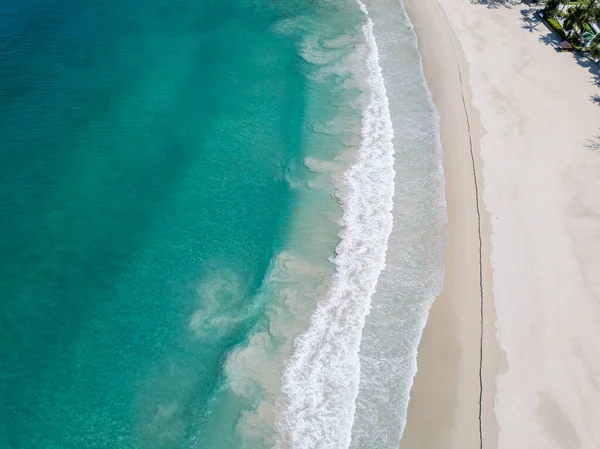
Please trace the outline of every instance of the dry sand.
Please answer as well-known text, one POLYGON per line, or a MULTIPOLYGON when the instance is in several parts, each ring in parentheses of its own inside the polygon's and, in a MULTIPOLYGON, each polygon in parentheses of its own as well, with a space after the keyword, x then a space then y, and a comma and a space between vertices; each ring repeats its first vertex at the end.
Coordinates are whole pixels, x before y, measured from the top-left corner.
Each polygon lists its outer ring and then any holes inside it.
POLYGON ((400 447, 404 449, 474 449, 480 447, 480 348, 483 347, 481 413, 481 436, 484 448, 597 449, 600 445, 600 241, 600 153, 593 148, 600 147, 600 104, 592 98, 599 94, 597 69, 592 62, 553 50, 553 36, 526 5, 490 7, 463 0, 403 0, 418 35, 427 79, 440 114, 448 208, 448 243, 444 291, 435 302, 419 348, 418 371, 411 394, 408 421, 400 447), (481 342, 481 292, 483 296, 483 346, 481 342), (479 287, 481 249, 483 289, 479 287), (475 181, 481 198, 476 202, 475 181))

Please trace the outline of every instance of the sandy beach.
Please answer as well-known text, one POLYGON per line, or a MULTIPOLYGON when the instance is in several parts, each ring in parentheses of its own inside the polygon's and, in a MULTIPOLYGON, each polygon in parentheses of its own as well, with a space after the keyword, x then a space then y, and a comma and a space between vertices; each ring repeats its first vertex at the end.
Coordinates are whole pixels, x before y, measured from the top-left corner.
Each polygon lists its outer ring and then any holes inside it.
POLYGON ((586 58, 554 51, 556 39, 527 5, 488 5, 459 0, 403 0, 417 33, 426 77, 441 118, 448 219, 448 233, 444 289, 434 304, 419 348, 418 370, 411 393, 407 425, 400 447, 404 449, 539 448, 596 448, 600 443, 600 381, 600 284, 598 252, 600 248, 600 142, 599 69, 586 58))

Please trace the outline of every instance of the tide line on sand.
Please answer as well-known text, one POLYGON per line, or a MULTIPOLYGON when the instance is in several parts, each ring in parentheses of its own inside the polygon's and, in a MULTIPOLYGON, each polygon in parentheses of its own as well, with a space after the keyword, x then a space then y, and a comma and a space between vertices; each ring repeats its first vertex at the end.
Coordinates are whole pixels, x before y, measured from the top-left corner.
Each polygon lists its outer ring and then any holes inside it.
POLYGON ((419 349, 418 370, 411 396, 407 426, 401 445, 403 449, 484 447, 506 449, 522 444, 553 449, 568 447, 595 448, 600 437, 598 404, 600 393, 593 381, 600 371, 599 346, 600 287, 597 280, 600 215, 600 155, 591 151, 600 121, 600 108, 590 100, 599 94, 598 69, 583 56, 557 53, 547 42, 552 41, 551 31, 536 21, 533 8, 506 3, 500 9, 458 0, 403 0, 417 32, 427 79, 440 115, 448 209, 448 239, 444 290, 434 304, 419 349), (481 257, 479 266, 477 207, 480 203, 481 257), (473 137, 473 158, 469 153, 469 135, 473 137), (473 163, 478 182, 478 193, 473 180, 473 163), (485 305, 481 314, 481 294, 485 305))

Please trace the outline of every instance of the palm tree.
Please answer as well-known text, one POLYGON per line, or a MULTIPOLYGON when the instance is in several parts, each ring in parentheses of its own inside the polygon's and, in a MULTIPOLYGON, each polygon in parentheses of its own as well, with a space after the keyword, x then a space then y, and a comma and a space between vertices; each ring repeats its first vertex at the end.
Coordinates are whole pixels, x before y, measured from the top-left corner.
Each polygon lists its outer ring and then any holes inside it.
POLYGON ((563 12, 569 4, 571 0, 548 0, 544 9, 545 13, 550 16, 555 16, 558 11, 563 12))
POLYGON ((600 2, 596 0, 592 0, 589 7, 590 9, 590 19, 595 21, 596 23, 600 23, 600 2))
POLYGON ((577 23, 577 12, 575 11, 571 11, 565 20, 563 24, 563 29, 568 32, 569 39, 570 38, 571 38, 575 29, 575 27, 577 23))
POLYGON ((580 5, 570 12, 565 20, 563 27, 565 30, 569 32, 569 37, 572 37, 576 27, 581 31, 585 29, 585 24, 589 21, 591 16, 594 9, 592 6, 580 5))
POLYGON ((562 4, 562 0, 548 0, 544 9, 544 11, 547 15, 552 16, 556 14, 558 7, 562 4))

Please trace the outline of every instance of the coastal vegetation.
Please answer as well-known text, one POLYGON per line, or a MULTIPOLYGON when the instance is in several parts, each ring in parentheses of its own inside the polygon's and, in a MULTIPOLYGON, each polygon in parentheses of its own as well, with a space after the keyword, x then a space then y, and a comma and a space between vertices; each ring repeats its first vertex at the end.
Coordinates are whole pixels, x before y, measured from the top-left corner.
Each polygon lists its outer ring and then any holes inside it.
POLYGON ((596 60, 600 59, 600 10, 600 0, 586 0, 574 2, 566 0, 548 0, 544 9, 544 16, 548 24, 566 41, 577 51, 583 51, 587 52, 596 60))

